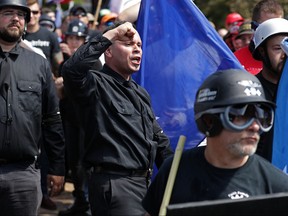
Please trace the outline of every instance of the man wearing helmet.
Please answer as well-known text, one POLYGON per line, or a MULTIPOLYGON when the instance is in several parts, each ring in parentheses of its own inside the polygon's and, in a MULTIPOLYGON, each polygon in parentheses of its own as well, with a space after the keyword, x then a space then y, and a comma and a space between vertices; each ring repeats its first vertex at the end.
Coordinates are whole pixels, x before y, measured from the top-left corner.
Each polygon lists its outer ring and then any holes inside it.
MULTIPOLYGON (((288 20, 281 18, 273 18, 261 23, 255 32, 254 39, 255 48, 252 54, 255 59, 263 62, 263 69, 256 75, 262 84, 265 92, 266 97, 268 100, 275 101, 277 86, 279 80, 285 63, 286 57, 285 53, 281 48, 280 44, 283 39, 288 36, 288 20)), ((267 133, 263 133, 261 137, 257 151, 257 153, 265 158, 270 161, 272 156, 273 133, 273 129, 267 133)))
POLYGON ((64 178, 64 149, 63 132, 56 93, 49 64, 47 60, 38 54, 23 46, 21 42, 21 38, 25 31, 25 27, 30 19, 30 10, 26 4, 26 0, 0 0, 0 7, 0 115, 1 119, 0 128, 0 177, 1 181, 0 186, 0 204, 1 214, 8 215, 37 215, 37 211, 40 205, 42 196, 40 185, 40 171, 37 165, 37 158, 40 152, 39 147, 40 143, 43 142, 50 162, 49 173, 47 181, 51 190, 49 195, 55 195, 62 189, 64 178))
MULTIPOLYGON (((284 12, 283 8, 280 3, 276 0, 262 0, 257 3, 253 9, 252 16, 252 20, 251 25, 252 29, 256 29, 258 25, 267 20, 273 18, 283 18, 284 16, 284 12)), ((248 44, 250 45, 233 52, 239 61, 243 66, 246 70, 253 74, 255 74, 259 73, 263 66, 262 62, 254 59, 252 56, 253 43, 248 44)))
MULTIPOLYGON (((260 82, 255 76, 245 71, 233 69, 230 70, 218 71, 208 77, 199 88, 197 92, 194 107, 195 119, 199 130, 207 136, 207 145, 187 150, 183 152, 176 177, 173 190, 170 201, 171 204, 209 200, 226 199, 246 198, 254 196, 274 193, 288 191, 288 177, 282 172, 261 157, 255 154, 261 131, 269 131, 273 123, 274 111, 274 104, 265 98, 264 92, 260 82)), ((150 186, 146 195, 142 202, 144 207, 150 215, 158 215, 159 209, 161 205, 173 158, 170 158, 165 161, 154 180, 150 186)))
POLYGON ((71 179, 73 183, 74 189, 72 193, 75 200, 72 206, 65 210, 60 211, 58 214, 62 216, 67 215, 71 215, 84 214, 89 208, 89 204, 86 198, 85 192, 86 178, 85 171, 82 166, 81 161, 81 156, 83 151, 84 145, 83 141, 84 139, 84 131, 80 123, 79 115, 76 104, 74 104, 71 98, 64 94, 64 88, 62 75, 61 70, 62 66, 75 52, 82 44, 86 41, 88 33, 88 28, 86 24, 78 19, 73 19, 68 25, 64 40, 60 45, 62 51, 64 55, 64 62, 60 66, 59 72, 60 76, 55 81, 56 86, 60 97, 60 108, 63 124, 65 136, 66 155, 67 161, 66 160, 67 167, 71 172, 71 179))
POLYGON ((77 19, 73 19, 68 25, 67 32, 66 30, 65 35, 64 42, 60 44, 61 50, 63 52, 64 58, 65 61, 85 42, 88 34, 88 28, 86 24, 81 21, 77 19))

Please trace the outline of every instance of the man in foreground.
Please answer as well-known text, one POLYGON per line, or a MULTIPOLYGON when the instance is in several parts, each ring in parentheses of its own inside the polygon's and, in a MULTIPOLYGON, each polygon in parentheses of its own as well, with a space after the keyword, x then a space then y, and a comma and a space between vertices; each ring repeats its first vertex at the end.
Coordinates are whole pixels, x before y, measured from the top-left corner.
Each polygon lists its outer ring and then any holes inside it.
POLYGON ((65 90, 80 107, 85 135, 85 152, 83 156, 84 165, 90 172, 88 183, 90 208, 93 215, 143 215, 145 211, 142 206, 141 202, 148 188, 151 172, 154 162, 159 167, 166 158, 172 154, 169 140, 157 122, 150 103, 150 98, 146 90, 132 80, 131 75, 139 70, 142 56, 142 42, 138 33, 132 24, 128 22, 118 22, 106 29, 103 35, 100 34, 79 48, 71 58, 67 60, 62 69, 65 90), (106 62, 101 71, 90 70, 98 59, 104 53, 106 62))
POLYGON ((64 161, 64 146, 63 131, 58 104, 59 103, 56 92, 49 63, 45 58, 23 46, 21 38, 30 19, 30 10, 26 4, 26 0, 1 0, 0 5, 0 90, 0 180, 0 203, 1 215, 36 215, 42 199, 40 183, 40 171, 37 165, 37 160, 40 153, 40 146, 42 142, 47 154, 49 161, 49 167, 47 181, 51 197, 60 192, 63 186, 65 170, 64 161))
MULTIPOLYGON (((263 89, 259 80, 253 75, 248 72, 240 70, 227 70, 216 72, 208 77, 203 83, 197 91, 194 109, 196 123, 199 130, 207 136, 207 146, 198 147, 185 151, 182 156, 170 200, 170 204, 222 199, 233 199, 246 198, 254 196, 288 191, 288 176, 261 157, 255 154, 260 137, 260 133, 269 131, 273 125, 274 109, 274 103, 266 100, 263 89)), ((143 206, 150 215, 158 215, 163 197, 172 162, 172 157, 164 162, 150 187, 143 201, 143 206)))

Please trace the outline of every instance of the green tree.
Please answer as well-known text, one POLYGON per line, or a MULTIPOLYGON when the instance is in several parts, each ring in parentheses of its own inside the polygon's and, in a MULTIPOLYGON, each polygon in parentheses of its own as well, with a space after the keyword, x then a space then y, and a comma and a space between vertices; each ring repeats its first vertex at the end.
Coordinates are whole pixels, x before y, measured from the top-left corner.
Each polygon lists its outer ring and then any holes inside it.
MULTIPOLYGON (((258 0, 195 0, 194 2, 197 6, 207 18, 207 19, 211 21, 215 24, 217 29, 220 28, 224 27, 225 19, 227 15, 228 14, 232 12, 237 12, 241 14, 245 19, 251 19, 253 7, 260 1, 258 0)), ((286 15, 287 15, 288 7, 287 0, 278 0, 278 1, 283 7, 286 15)))

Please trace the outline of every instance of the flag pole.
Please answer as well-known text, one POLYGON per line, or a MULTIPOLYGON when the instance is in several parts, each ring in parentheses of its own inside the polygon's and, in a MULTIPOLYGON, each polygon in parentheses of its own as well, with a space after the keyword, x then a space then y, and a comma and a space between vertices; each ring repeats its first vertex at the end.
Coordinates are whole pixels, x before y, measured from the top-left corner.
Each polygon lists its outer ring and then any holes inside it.
POLYGON ((98 20, 100 9, 102 5, 102 0, 98 0, 98 3, 94 14, 94 18, 93 29, 97 29, 96 28, 98 21, 98 20))
POLYGON ((167 207, 170 201, 170 199, 175 180, 179 165, 182 154, 184 148, 184 144, 186 140, 186 137, 182 135, 180 135, 175 152, 168 179, 166 186, 165 191, 160 209, 159 214, 159 216, 166 216, 167 207))

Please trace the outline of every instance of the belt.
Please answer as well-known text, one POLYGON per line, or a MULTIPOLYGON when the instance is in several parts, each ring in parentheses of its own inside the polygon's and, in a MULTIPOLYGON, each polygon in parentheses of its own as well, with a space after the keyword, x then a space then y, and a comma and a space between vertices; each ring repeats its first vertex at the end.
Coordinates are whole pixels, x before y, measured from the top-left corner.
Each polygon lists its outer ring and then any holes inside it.
POLYGON ((6 159, 2 158, 0 158, 0 166, 11 164, 16 163, 29 163, 31 164, 35 162, 35 159, 21 160, 16 160, 18 161, 6 159))
POLYGON ((9 164, 9 161, 6 159, 4 159, 0 158, 0 167, 2 165, 9 164))
POLYGON ((152 173, 152 171, 151 169, 147 170, 132 170, 117 168, 105 167, 99 166, 95 166, 91 168, 92 173, 100 173, 116 175, 123 176, 140 177, 150 177, 152 173))

